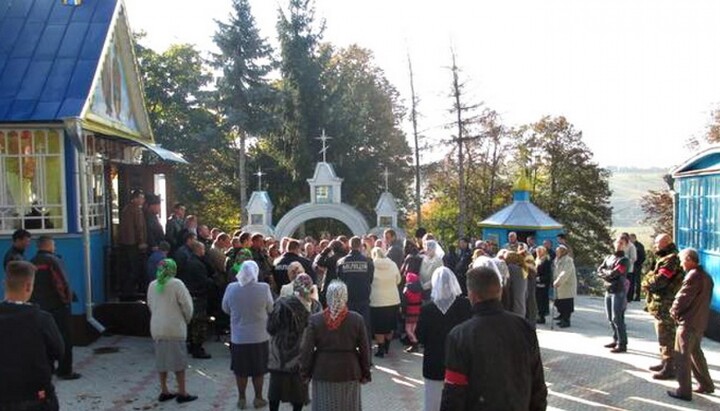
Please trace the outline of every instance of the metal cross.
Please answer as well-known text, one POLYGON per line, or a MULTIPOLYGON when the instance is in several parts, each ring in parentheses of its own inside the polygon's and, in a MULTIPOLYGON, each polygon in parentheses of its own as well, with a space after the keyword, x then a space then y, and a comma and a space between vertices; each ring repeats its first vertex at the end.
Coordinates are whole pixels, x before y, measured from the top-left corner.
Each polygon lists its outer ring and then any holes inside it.
POLYGON ((327 162, 326 161, 326 157, 327 151, 329 147, 327 144, 327 140, 332 139, 332 137, 327 136, 325 133, 325 129, 322 130, 322 136, 315 138, 322 141, 322 148, 320 152, 323 156, 323 163, 327 162))
POLYGON ((262 191, 262 177, 265 175, 267 175, 267 173, 262 172, 261 168, 258 168, 258 170, 254 175, 258 177, 258 191, 262 191))
POLYGON ((385 180, 385 191, 388 192, 389 192, 389 177, 391 174, 388 170, 387 166, 386 168, 385 166, 385 171, 381 174, 384 176, 385 180))

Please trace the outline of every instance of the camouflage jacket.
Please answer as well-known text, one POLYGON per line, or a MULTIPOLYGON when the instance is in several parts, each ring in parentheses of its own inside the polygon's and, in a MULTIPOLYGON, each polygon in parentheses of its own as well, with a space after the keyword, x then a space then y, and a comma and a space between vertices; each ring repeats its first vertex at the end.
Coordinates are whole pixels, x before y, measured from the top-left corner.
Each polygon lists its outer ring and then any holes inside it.
POLYGON ((643 280, 643 288, 648 292, 647 305, 648 312, 655 315, 667 312, 672 305, 676 294, 681 287, 684 274, 678 255, 678 250, 674 243, 656 253, 653 269, 647 273, 643 280))

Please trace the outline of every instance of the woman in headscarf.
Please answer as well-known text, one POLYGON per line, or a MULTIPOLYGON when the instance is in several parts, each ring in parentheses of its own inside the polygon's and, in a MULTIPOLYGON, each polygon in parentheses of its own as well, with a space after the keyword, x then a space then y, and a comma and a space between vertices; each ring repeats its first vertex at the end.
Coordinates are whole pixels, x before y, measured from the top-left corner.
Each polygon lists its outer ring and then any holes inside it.
POLYGON ((536 261, 535 261, 537 273, 536 292, 536 298, 538 310, 537 324, 545 324, 545 318, 549 313, 549 291, 552 286, 553 277, 552 270, 552 261, 549 256, 547 249, 543 246, 536 247, 536 261))
POLYGON ((423 291, 423 300, 427 300, 430 298, 431 282, 432 276, 436 269, 443 266, 443 262, 444 252, 438 243, 433 239, 425 240, 425 251, 423 255, 419 274, 423 291))
POLYGON ((268 367, 270 371, 270 381, 268 395, 270 411, 278 411, 280 402, 288 402, 292 404, 294 411, 299 411, 308 401, 308 385, 300 378, 300 344, 303 333, 307 326, 310 315, 322 311, 319 303, 311 297, 314 285, 310 276, 304 273, 299 273, 290 284, 294 290, 292 295, 279 298, 275 303, 273 311, 270 315, 266 331, 271 335, 270 352, 268 367))
POLYGON ((242 262, 236 277, 237 281, 228 285, 223 298, 222 305, 223 311, 230 315, 231 325, 231 368, 235 374, 239 396, 238 403, 238 408, 245 409, 247 405, 245 394, 248 378, 252 378, 255 396, 253 403, 254 408, 263 408, 268 402, 262 398, 262 392, 264 376, 267 372, 269 336, 267 332, 267 325, 268 315, 273 309, 273 299, 269 285, 263 282, 258 282, 259 267, 253 260, 242 262))
MULTIPOLYGON (((280 297, 294 296, 295 290, 294 280, 298 275, 306 273, 301 263, 297 261, 291 262, 288 267, 288 278, 290 282, 281 287, 280 293, 280 297)), ((311 291, 311 297, 317 301, 319 301, 319 296, 317 286, 313 285, 313 289, 311 291)))
POLYGON ((397 266, 391 259, 387 257, 384 250, 376 247, 371 252, 375 269, 373 279, 370 297, 371 321, 374 336, 378 346, 378 350, 375 356, 381 358, 389 352, 389 348, 393 333, 397 326, 397 321, 400 302, 400 298, 397 286, 401 281, 400 272, 397 266))
POLYGON ((199 397, 187 394, 185 383, 185 370, 188 366, 186 349, 187 329, 193 314, 193 302, 189 292, 183 282, 176 278, 177 267, 175 261, 171 259, 164 259, 158 263, 156 279, 150 283, 147 293, 147 304, 151 314, 150 328, 152 337, 155 342, 156 366, 159 375, 161 390, 158 400, 164 402, 175 398, 178 403, 191 402, 199 397), (177 393, 170 393, 167 384, 167 377, 169 372, 175 372, 178 388, 177 393))
POLYGON ((424 386, 425 392, 424 411, 439 411, 440 409, 445 371, 445 339, 453 327, 465 321, 471 317, 471 305, 468 299, 461 296, 462 291, 454 273, 446 267, 440 267, 434 271, 431 279, 432 283, 431 301, 422 306, 416 331, 419 341, 424 345, 423 368, 424 386))
POLYGON ((347 305, 348 293, 346 285, 337 279, 328 285, 326 295, 328 307, 322 312, 312 315, 302 340, 301 349, 301 374, 306 381, 312 379, 312 411, 358 411, 362 410, 360 385, 370 381, 369 345, 364 321, 361 315, 348 310, 347 305))

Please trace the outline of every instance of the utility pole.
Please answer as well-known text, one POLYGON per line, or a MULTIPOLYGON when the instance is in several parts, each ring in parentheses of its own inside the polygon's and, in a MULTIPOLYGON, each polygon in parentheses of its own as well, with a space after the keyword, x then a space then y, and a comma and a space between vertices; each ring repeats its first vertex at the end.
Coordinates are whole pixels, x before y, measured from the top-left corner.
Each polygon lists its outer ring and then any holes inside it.
POLYGON ((422 222, 421 207, 421 198, 420 194, 421 190, 420 170, 419 137, 417 127, 417 108, 418 100, 415 94, 414 83, 414 76, 410 56, 408 52, 408 63, 410 79, 411 95, 411 118, 412 122, 415 148, 415 203, 417 227, 421 227, 422 222))
POLYGON ((240 191, 240 227, 247 225, 246 211, 247 201, 247 191, 246 168, 246 133, 240 129, 238 139, 239 156, 238 167, 240 191))

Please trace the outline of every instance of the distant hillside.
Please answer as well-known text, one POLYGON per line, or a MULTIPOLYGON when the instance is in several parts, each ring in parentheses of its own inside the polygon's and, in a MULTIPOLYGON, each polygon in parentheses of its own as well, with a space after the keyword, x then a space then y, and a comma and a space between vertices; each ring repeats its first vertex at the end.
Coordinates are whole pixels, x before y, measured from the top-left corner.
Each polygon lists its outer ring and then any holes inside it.
POLYGON ((612 190, 611 203, 613 210, 613 214, 612 218, 614 227, 628 227, 637 226, 639 222, 644 216, 639 204, 641 197, 646 194, 649 190, 658 190, 666 187, 662 177, 668 172, 666 169, 644 169, 622 168, 613 167, 609 169, 613 172, 609 182, 610 189, 612 190))

